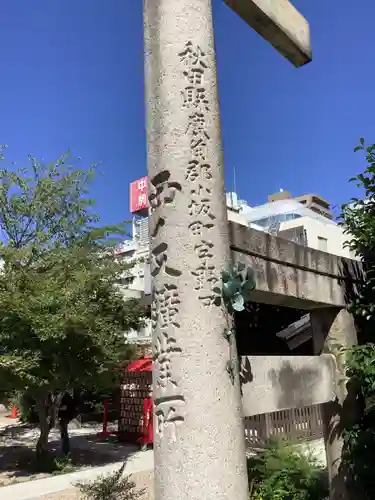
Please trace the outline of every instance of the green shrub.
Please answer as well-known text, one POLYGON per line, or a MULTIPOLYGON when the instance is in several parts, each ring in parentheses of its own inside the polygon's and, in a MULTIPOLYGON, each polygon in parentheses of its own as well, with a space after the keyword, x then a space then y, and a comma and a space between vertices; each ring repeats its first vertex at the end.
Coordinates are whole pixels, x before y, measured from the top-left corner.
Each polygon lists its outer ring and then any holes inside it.
POLYGON ((249 481, 250 500, 323 500, 328 497, 328 491, 325 483, 324 470, 317 460, 312 457, 305 456, 302 452, 298 451, 290 445, 284 445, 273 442, 267 444, 266 449, 255 456, 248 458, 247 462, 249 481))
POLYGON ((343 466, 347 471, 349 478, 348 484, 353 497, 373 500, 375 488, 375 466, 374 462, 375 450, 375 343, 366 343, 354 346, 346 351, 347 375, 350 379, 352 387, 357 390, 357 409, 358 413, 353 421, 345 422, 345 427, 343 432, 344 440, 343 466))
POLYGON ((76 485, 87 500, 137 500, 144 494, 145 490, 137 490, 134 481, 131 480, 131 476, 124 476, 125 462, 119 470, 107 475, 99 477, 93 481, 85 483, 78 483, 76 485))

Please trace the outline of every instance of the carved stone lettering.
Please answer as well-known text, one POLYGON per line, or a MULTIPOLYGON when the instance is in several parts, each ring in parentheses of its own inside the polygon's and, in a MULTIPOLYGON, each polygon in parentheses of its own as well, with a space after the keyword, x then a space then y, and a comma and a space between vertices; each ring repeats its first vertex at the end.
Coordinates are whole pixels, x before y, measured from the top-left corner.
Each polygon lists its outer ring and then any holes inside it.
POLYGON ((205 54, 199 46, 194 47, 193 43, 189 40, 185 45, 184 50, 178 54, 181 62, 188 66, 200 66, 203 68, 208 68, 207 64, 205 61, 205 54))
POLYGON ((187 86, 186 88, 181 91, 182 99, 182 108, 187 109, 196 108, 197 110, 204 111, 209 111, 209 102, 207 98, 206 89, 202 87, 187 86))
POLYGON ((172 284, 167 284, 159 289, 153 289, 153 305, 151 315, 152 327, 154 331, 158 325, 161 330, 167 329, 170 325, 179 329, 180 325, 178 322, 179 304, 180 304, 179 293, 176 285, 172 284))
POLYGON ((207 283, 216 284, 218 281, 215 265, 211 264, 209 259, 202 259, 199 266, 194 270, 190 272, 195 278, 195 283, 194 290, 202 290, 206 288, 207 283))
POLYGON ((222 301, 221 292, 219 288, 218 287, 214 287, 211 291, 203 292, 199 294, 199 298, 202 303, 205 307, 218 306, 220 306, 222 301))
POLYGON ((157 420, 157 426, 156 430, 160 437, 163 438, 165 429, 169 429, 169 433, 172 442, 177 442, 177 431, 176 433, 177 426, 182 424, 185 419, 182 413, 185 404, 185 400, 183 396, 170 396, 162 398, 155 398, 155 413, 157 420))
POLYGON ((211 200, 207 198, 206 199, 198 200, 191 200, 191 201, 188 207, 189 208, 189 212, 191 216, 199 216, 203 215, 208 216, 211 220, 215 220, 216 217, 212 214, 211 209, 211 200))
POLYGON ((212 171, 211 166, 207 163, 201 162, 195 159, 189 161, 189 163, 186 172, 185 179, 193 182, 197 180, 212 180, 212 171))
POLYGON ((192 86, 196 87, 197 86, 201 86, 203 83, 203 79, 204 71, 202 68, 198 67, 193 67, 188 71, 184 71, 183 73, 186 78, 188 83, 192 86))
POLYGON ((193 139, 191 142, 191 150, 193 159, 197 159, 201 161, 205 162, 207 158, 208 143, 206 139, 198 138, 200 139, 193 139))
POLYGON ((190 115, 188 121, 188 127, 187 125, 186 133, 190 132, 194 139, 199 139, 211 139, 210 138, 206 130, 206 123, 205 114, 200 112, 195 112, 190 115))
MULTIPOLYGON (((166 170, 157 174, 150 182, 150 192, 149 196, 150 214, 151 215, 161 206, 171 204, 173 203, 177 192, 182 192, 182 186, 177 182, 170 181, 170 172, 166 170)), ((150 229, 151 237, 155 237, 158 233, 159 229, 165 225, 165 218, 156 214, 156 221, 153 217, 151 220, 150 229)))
POLYGON ((197 185, 199 186, 195 186, 192 190, 191 188, 191 194, 195 197, 204 198, 212 195, 212 189, 205 186, 203 186, 200 184, 197 185))
POLYGON ((190 216, 206 216, 212 220, 215 220, 216 218, 211 209, 211 199, 212 189, 206 187, 199 185, 190 191, 193 196, 189 205, 188 204, 189 211, 190 216))
POLYGON ((205 232, 213 228, 215 224, 209 223, 204 223, 200 220, 196 220, 189 224, 189 229, 192 236, 203 236, 205 232))
POLYGON ((182 186, 177 182, 169 181, 171 173, 166 170, 159 173, 151 179, 150 184, 150 189, 149 200, 151 212, 152 212, 156 209, 163 204, 171 204, 174 200, 176 193, 182 191, 182 186))
POLYGON ((172 376, 172 363, 171 358, 173 353, 181 353, 181 349, 177 347, 175 339, 163 331, 157 338, 154 347, 154 353, 153 358, 159 370, 156 383, 161 389, 166 389, 168 385, 175 387, 177 387, 177 383, 172 376))
POLYGON ((177 277, 181 276, 181 271, 177 270, 178 269, 173 268, 167 264, 168 258, 167 251, 169 246, 163 242, 156 247, 151 251, 151 276, 153 277, 157 276, 160 272, 164 272, 168 275, 173 277, 177 277))
POLYGON ((166 222, 164 217, 158 216, 155 222, 154 218, 153 220, 152 218, 149 223, 150 227, 150 233, 152 238, 154 238, 158 233, 160 229, 161 228, 165 225, 165 221, 166 222))
POLYGON ((203 240, 198 244, 196 244, 194 248, 199 258, 205 261, 213 257, 213 253, 212 249, 213 247, 213 243, 208 241, 203 240))

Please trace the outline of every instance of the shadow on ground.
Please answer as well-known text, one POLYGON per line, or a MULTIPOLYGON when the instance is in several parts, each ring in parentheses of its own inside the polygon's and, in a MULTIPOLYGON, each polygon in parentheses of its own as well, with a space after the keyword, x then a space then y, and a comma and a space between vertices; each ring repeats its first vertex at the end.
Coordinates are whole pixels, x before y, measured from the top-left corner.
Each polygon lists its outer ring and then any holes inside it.
POLYGON ((79 469, 103 465, 114 462, 127 460, 140 449, 136 446, 119 443, 115 437, 103 439, 92 433, 71 436, 71 457, 67 461, 62 455, 60 449, 60 443, 55 433, 49 444, 50 457, 42 463, 36 463, 35 446, 36 442, 33 426, 20 424, 9 426, 0 432, 0 487, 17 482, 46 477, 53 475, 73 472, 79 469))

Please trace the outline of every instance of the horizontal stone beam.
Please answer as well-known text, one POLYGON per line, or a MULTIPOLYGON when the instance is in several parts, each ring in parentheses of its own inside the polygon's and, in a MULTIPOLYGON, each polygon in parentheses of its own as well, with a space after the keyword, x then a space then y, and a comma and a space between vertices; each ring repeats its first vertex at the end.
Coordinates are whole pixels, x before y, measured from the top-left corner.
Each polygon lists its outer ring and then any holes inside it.
POLYGON ((233 262, 241 262, 253 269, 256 281, 256 289, 253 294, 253 301, 275 304, 303 309, 310 309, 327 306, 346 307, 348 297, 355 292, 357 286, 363 278, 363 271, 361 263, 302 246, 281 238, 237 224, 229 223, 230 242, 233 262))
POLYGON ((298 408, 328 402, 335 399, 335 388, 336 362, 334 356, 328 353, 318 356, 241 356, 240 377, 242 381, 243 405, 243 416, 250 416, 294 408, 298 408))
POLYGON ((312 60, 309 23, 291 3, 289 0, 225 0, 228 6, 232 8, 236 13, 260 35, 271 44, 286 58, 295 66, 299 67, 308 63, 312 60))

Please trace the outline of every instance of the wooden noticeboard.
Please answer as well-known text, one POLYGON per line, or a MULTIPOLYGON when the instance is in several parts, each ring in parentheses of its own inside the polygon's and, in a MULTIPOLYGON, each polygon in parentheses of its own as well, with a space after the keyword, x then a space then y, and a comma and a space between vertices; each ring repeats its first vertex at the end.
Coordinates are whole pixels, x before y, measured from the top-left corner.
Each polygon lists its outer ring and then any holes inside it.
POLYGON ((136 368, 131 371, 126 371, 121 385, 120 412, 120 416, 118 424, 118 435, 120 440, 124 441, 135 442, 142 436, 143 430, 143 420, 144 398, 152 398, 152 374, 151 370, 146 370, 138 371, 136 368))

